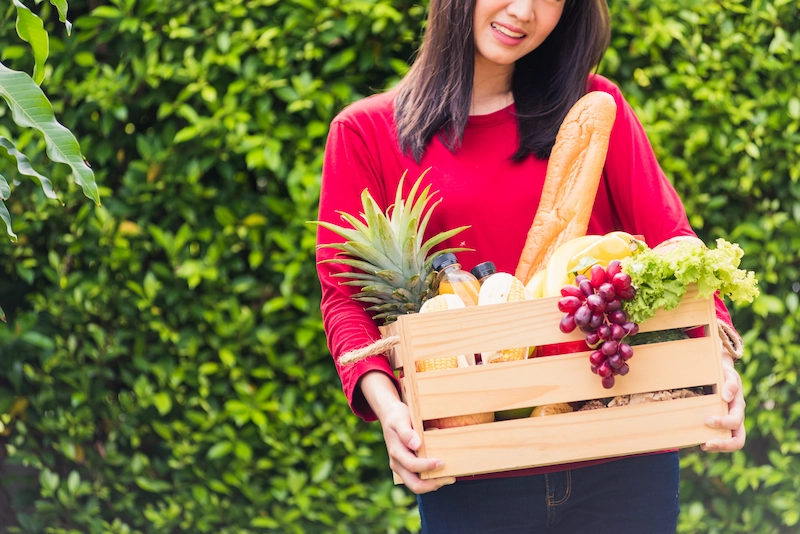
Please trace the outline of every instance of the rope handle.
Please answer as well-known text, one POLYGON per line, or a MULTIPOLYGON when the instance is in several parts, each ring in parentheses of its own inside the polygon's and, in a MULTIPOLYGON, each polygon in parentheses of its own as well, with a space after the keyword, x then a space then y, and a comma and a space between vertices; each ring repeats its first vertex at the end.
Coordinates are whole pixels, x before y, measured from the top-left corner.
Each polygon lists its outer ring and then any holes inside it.
POLYGON ((718 333, 722 341, 724 347, 736 361, 743 356, 743 342, 741 338, 738 334, 732 327, 721 321, 718 321, 718 333))
POLYGON ((400 336, 390 336, 378 340, 362 348, 349 351, 341 356, 338 360, 338 363, 343 366, 350 365, 367 358, 371 356, 381 355, 392 348, 400 342, 400 336))

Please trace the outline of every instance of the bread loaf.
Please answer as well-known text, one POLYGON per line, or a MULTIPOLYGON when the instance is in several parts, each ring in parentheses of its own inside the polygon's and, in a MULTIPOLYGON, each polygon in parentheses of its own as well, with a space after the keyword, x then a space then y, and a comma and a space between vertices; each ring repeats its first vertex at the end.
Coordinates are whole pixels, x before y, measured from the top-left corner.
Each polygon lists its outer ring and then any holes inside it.
POLYGON ((586 233, 596 194, 605 161, 611 131, 616 115, 616 104, 611 94, 595 91, 587 94, 576 102, 570 110, 561 125, 549 160, 541 198, 515 273, 516 277, 526 284, 536 272, 545 266, 550 256, 560 244, 586 233))

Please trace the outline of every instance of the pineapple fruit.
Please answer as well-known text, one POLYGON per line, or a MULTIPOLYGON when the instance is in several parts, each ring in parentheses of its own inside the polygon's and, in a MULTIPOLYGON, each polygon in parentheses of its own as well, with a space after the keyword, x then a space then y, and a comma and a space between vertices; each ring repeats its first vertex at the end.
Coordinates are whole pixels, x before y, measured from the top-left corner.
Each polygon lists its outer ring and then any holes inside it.
POLYGON ((339 212, 352 229, 321 221, 315 223, 342 236, 346 241, 322 246, 340 250, 343 255, 325 261, 349 266, 355 270, 331 275, 349 279, 341 284, 360 287, 360 291, 353 295, 354 299, 371 305, 366 309, 374 313, 373 319, 387 324, 395 321, 399 315, 418 312, 424 302, 435 294, 435 273, 431 266, 433 259, 444 253, 468 250, 464 248, 451 248, 431 253, 433 248, 469 227, 464 226, 440 233, 425 241, 423 236, 433 210, 441 199, 429 204, 436 193, 430 193, 430 185, 419 191, 426 170, 417 180, 411 189, 407 201, 401 197, 405 175, 400 180, 393 205, 383 213, 378 204, 366 189, 362 192, 363 222, 351 214, 339 212))

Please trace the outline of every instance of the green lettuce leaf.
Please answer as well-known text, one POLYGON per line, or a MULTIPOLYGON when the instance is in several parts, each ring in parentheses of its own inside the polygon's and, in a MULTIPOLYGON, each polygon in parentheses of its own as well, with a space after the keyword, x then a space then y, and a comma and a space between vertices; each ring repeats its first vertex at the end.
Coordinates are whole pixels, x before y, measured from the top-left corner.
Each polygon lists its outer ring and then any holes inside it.
POLYGON ((759 293, 754 272, 738 269, 744 253, 738 245, 718 238, 715 250, 688 243, 682 244, 661 255, 653 250, 645 250, 622 262, 622 269, 630 275, 636 292, 635 298, 622 304, 631 321, 640 323, 652 317, 658 309, 671 310, 678 306, 690 284, 697 283, 700 298, 708 298, 718 291, 738 304, 752 302, 759 293))

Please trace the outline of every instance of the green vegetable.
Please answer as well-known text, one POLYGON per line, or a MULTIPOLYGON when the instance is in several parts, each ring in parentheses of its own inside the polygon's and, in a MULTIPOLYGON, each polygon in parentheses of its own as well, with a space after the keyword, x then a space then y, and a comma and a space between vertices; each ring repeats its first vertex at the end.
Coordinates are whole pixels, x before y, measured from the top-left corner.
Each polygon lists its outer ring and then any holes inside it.
POLYGON ((697 283, 700 297, 709 298, 717 291, 737 303, 751 302, 759 294, 754 273, 738 269, 743 253, 742 249, 737 245, 718 238, 716 249, 709 249, 688 243, 682 244, 661 255, 652 249, 645 250, 622 262, 623 271, 629 274, 636 291, 635 298, 622 304, 631 321, 640 323, 652 317, 658 309, 670 310, 677 307, 690 284, 697 283))

